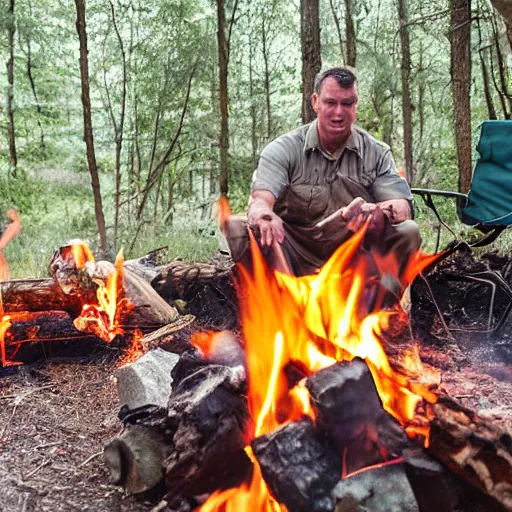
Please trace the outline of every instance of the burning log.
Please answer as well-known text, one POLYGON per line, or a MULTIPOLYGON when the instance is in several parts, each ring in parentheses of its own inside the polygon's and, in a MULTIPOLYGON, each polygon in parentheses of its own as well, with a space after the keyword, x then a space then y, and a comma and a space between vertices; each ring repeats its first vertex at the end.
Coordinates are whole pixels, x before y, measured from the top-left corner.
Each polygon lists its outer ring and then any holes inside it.
POLYGON ((0 313, 5 314, 9 313, 26 311, 30 312, 35 311, 46 311, 59 310, 68 312, 71 316, 75 317, 79 315, 82 305, 79 297, 66 295, 53 278, 45 278, 43 279, 19 279, 0 282, 0 313))
POLYGON ((41 311, 39 312, 17 312, 7 315, 0 323, 0 366, 6 366, 32 361, 41 353, 48 354, 51 350, 52 342, 67 342, 78 341, 90 350, 91 343, 100 341, 98 337, 83 333, 76 329, 69 314, 64 311, 41 311))
POLYGON ((307 418, 301 421, 288 423, 269 434, 257 438, 252 441, 251 446, 261 468, 262 474, 277 500, 285 504, 288 510, 295 512, 332 512, 334 504, 331 493, 339 479, 341 460, 339 452, 319 437, 315 427, 310 419, 307 418))
POLYGON ((362 468, 401 456, 404 449, 410 447, 411 443, 400 424, 384 410, 371 374, 363 359, 356 358, 349 362, 339 362, 318 372, 306 379, 306 386, 310 394, 312 405, 316 413, 319 429, 325 431, 339 451, 344 455, 343 474, 346 475, 362 468))
POLYGON ((169 499, 199 495, 238 485, 248 476, 252 465, 244 450, 245 445, 244 432, 249 418, 245 393, 245 374, 242 367, 233 368, 217 365, 202 368, 174 384, 169 401, 167 427, 172 433, 172 442, 174 449, 164 462, 165 480, 169 499))

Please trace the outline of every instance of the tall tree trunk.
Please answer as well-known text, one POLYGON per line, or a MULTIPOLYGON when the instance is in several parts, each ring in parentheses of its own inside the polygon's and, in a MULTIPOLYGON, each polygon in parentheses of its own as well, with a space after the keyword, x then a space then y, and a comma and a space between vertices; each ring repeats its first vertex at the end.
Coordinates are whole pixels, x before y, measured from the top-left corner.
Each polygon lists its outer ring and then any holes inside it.
MULTIPOLYGON (((21 35, 21 31, 18 31, 20 47, 26 56, 26 63, 27 75, 35 102, 37 114, 37 122, 40 134, 40 148, 44 149, 45 145, 44 140, 44 134, 43 127, 41 122, 42 112, 41 106, 39 101, 35 84, 35 81, 32 70, 32 58, 31 43, 32 29, 25 35, 26 51, 24 49, 21 35)), ((32 4, 30 0, 28 3, 29 15, 32 19, 33 13, 32 4)))
POLYGON ((336 27, 341 58, 343 63, 347 64, 343 39, 340 22, 340 19, 336 11, 333 0, 329 0, 329 2, 332 14, 336 27))
POLYGON ((311 104, 311 97, 314 90, 314 83, 316 75, 321 71, 321 53, 320 36, 319 13, 319 0, 301 0, 300 4, 301 14, 301 38, 302 60, 302 119, 304 123, 309 123, 315 118, 315 114, 311 104))
POLYGON ((266 105, 267 129, 266 135, 268 140, 270 140, 272 134, 271 113, 270 90, 270 81, 269 60, 268 55, 267 36, 267 32, 265 20, 265 16, 262 16, 262 49, 264 64, 264 85, 266 105))
POLYGON ((8 24, 8 38, 9 58, 6 64, 7 70, 8 85, 7 98, 8 126, 8 131, 11 173, 15 178, 17 170, 17 157, 15 131, 14 108, 14 56, 15 22, 15 0, 9 0, 9 4, 8 13, 9 17, 8 24))
POLYGON ((468 191, 470 187, 472 174, 471 122, 470 103, 471 68, 470 51, 470 0, 453 0, 451 11, 451 32, 450 36, 451 46, 451 69, 453 100, 455 138, 459 171, 459 179, 458 183, 459 191, 464 193, 468 191))
POLYGON ((408 28, 408 11, 407 0, 398 0, 398 9, 400 28, 400 37, 402 53, 401 68, 402 98, 402 106, 403 128, 405 170, 407 179, 409 183, 413 184, 413 143, 412 120, 412 111, 410 87, 411 62, 410 51, 410 42, 408 28))
POLYGON ((497 118, 493 100, 490 86, 489 75, 487 68, 486 60, 485 55, 485 50, 482 46, 482 33, 481 28, 480 17, 479 15, 477 19, 477 23, 479 42, 479 48, 478 52, 482 71, 482 76, 484 89, 484 93, 487 107, 488 111, 488 117, 492 120, 496 120, 497 118))
POLYGON ((257 121, 256 102, 254 86, 254 76, 253 78, 254 71, 253 67, 254 59, 254 50, 253 35, 251 31, 249 43, 249 85, 250 105, 251 127, 251 165, 254 170, 257 164, 257 121))
POLYGON ((220 134, 219 138, 220 156, 220 194, 227 196, 229 183, 229 164, 228 157, 229 153, 228 90, 228 43, 226 37, 226 31, 225 4, 224 0, 216 0, 217 10, 217 20, 218 24, 217 28, 219 79, 219 97, 220 119, 220 134))
MULTIPOLYGON (((119 124, 114 123, 115 133, 115 182, 114 205, 114 247, 117 247, 117 240, 119 224, 121 185, 121 179, 122 175, 121 168, 121 159, 124 134, 124 126, 126 106, 127 86, 127 71, 126 56, 124 46, 116 20, 114 4, 110 0, 112 22, 117 37, 122 58, 122 71, 123 75, 122 80, 121 107, 119 120, 119 124)), ((112 110, 112 118, 114 121, 114 113, 112 110)))
POLYGON ((100 245, 101 257, 106 256, 107 242, 105 220, 103 210, 98 170, 95 155, 93 133, 92 129, 91 106, 89 84, 88 61, 87 38, 85 14, 85 0, 75 0, 77 16, 76 21, 76 27, 80 43, 80 64, 82 96, 84 127, 84 136, 86 147, 88 166, 91 177, 91 181, 94 199, 95 211, 98 230, 100 237, 100 245))
POLYGON ((507 23, 512 24, 512 0, 491 0, 491 2, 494 7, 501 15, 507 23))
POLYGON ((347 64, 349 66, 355 67, 356 65, 357 54, 356 35, 355 27, 353 19, 353 0, 344 0, 345 10, 345 24, 346 28, 347 64))
POLYGON ((424 49, 422 43, 420 43, 420 50, 418 72, 418 141, 421 146, 423 145, 423 141, 425 122, 425 89, 426 91, 425 72, 423 62, 424 49))

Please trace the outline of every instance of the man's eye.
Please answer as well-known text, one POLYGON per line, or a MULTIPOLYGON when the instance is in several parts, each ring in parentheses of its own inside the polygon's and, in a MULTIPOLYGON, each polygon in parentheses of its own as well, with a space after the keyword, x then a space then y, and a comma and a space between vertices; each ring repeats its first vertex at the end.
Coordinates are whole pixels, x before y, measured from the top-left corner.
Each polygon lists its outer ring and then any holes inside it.
POLYGON ((350 102, 343 102, 342 105, 346 107, 351 107, 356 103, 352 101, 350 102))

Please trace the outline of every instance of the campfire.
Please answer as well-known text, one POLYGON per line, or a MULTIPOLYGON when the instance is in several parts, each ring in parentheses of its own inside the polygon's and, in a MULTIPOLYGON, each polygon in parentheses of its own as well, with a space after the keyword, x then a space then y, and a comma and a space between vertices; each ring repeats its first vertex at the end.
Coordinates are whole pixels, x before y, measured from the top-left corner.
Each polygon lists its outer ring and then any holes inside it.
POLYGON ((440 256, 417 253, 400 274, 395 259, 359 250, 365 234, 364 228, 339 249, 317 275, 296 278, 268 268, 255 241, 251 240, 253 268, 237 267, 237 287, 241 327, 239 335, 229 332, 197 332, 191 339, 194 348, 183 353, 170 370, 173 384, 167 403, 156 410, 149 405, 121 414, 126 430, 104 450, 113 482, 124 486, 129 493, 144 493, 163 481, 167 510, 287 512, 366 510, 465 510, 459 477, 492 496, 485 505, 510 504, 512 486, 509 480, 512 460, 506 439, 487 429, 485 437, 478 420, 468 411, 436 392, 440 379, 439 371, 421 364, 417 347, 406 347, 390 363, 383 345, 394 332, 407 330, 408 320, 397 299, 390 308, 389 294, 406 288, 413 279, 440 256), (153 455, 140 456, 143 449, 153 455))
MULTIPOLYGON (((381 424, 399 422, 410 437, 428 445, 429 435, 428 404, 436 403, 436 396, 425 383, 415 382, 411 376, 419 377, 417 362, 411 355, 411 364, 404 363, 410 374, 406 377, 392 369, 379 340, 381 334, 401 310, 386 311, 380 307, 387 291, 370 273, 368 254, 357 252, 366 231, 362 230, 334 254, 318 275, 297 278, 268 270, 254 240, 251 241, 254 267, 252 272, 239 267, 239 294, 241 298, 241 316, 248 386, 248 405, 251 421, 247 422, 244 432, 247 443, 245 450, 253 466, 251 480, 234 489, 215 492, 201 508, 202 512, 246 510, 264 511, 289 510, 333 510, 334 502, 319 509, 314 503, 330 502, 330 494, 340 476, 344 478, 366 469, 364 459, 371 459, 371 468, 404 460, 394 452, 395 446, 385 446, 378 433, 381 424), (298 463, 307 471, 317 464, 317 473, 309 482, 294 469, 286 476, 287 467, 298 463), (325 456, 324 460, 308 459, 310 449, 325 456), (288 451, 293 438, 303 457, 288 451), (373 444, 376 451, 360 455, 364 447, 373 444), (325 494, 318 497, 318 486, 325 494)), ((401 277, 396 274, 396 261, 383 259, 372 253, 383 275, 390 273, 404 287, 436 258, 418 253, 401 277)), ((202 336, 192 341, 207 359, 211 348, 202 336)))
MULTIPOLYGON (((128 493, 143 496, 150 492, 165 499, 158 510, 197 512, 339 512, 353 510, 460 511, 476 492, 486 510, 512 509, 512 442, 510 437, 439 391, 440 370, 421 363, 418 346, 400 343, 410 328, 407 316, 401 307, 397 290, 403 290, 440 256, 417 253, 400 273, 394 257, 360 250, 366 227, 337 250, 318 274, 299 278, 268 268, 255 240, 251 240, 253 268, 236 267, 239 329, 228 330, 196 328, 184 343, 173 335, 192 322, 194 317, 182 316, 156 293, 154 287, 162 278, 141 279, 119 254, 114 264, 96 261, 85 244, 69 244, 55 253, 50 265, 51 279, 2 283, 1 366, 20 365, 26 358, 26 348, 73 340, 86 345, 91 340, 117 345, 125 352, 116 374, 124 430, 105 447, 104 457, 112 483, 123 486, 128 493)), ((187 272, 187 278, 210 272, 205 268, 187 272)), ((225 204, 220 223, 227 221, 229 213, 225 204)), ((184 284, 172 281, 173 291, 184 284)))
POLYGON ((144 331, 151 331, 176 319, 178 314, 172 307, 165 303, 145 281, 123 267, 124 259, 122 250, 118 255, 114 264, 104 261, 96 261, 89 248, 84 242, 76 240, 56 251, 50 263, 51 279, 10 281, 2 291, 0 305, 0 362, 3 367, 20 365, 27 354, 23 354, 23 348, 28 345, 33 349, 36 344, 64 341, 79 340, 84 344, 98 339, 109 344, 118 339, 126 354, 122 364, 135 360, 145 352, 140 342, 144 331))

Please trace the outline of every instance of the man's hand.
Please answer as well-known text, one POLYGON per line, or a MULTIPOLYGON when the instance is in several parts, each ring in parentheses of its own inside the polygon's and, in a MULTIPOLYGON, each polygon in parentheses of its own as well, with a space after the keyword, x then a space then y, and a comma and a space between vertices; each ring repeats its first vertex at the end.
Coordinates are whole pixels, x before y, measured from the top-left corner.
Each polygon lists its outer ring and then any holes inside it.
POLYGON ((263 190, 258 190, 253 192, 249 206, 248 213, 248 224, 255 232, 259 233, 260 243, 264 246, 271 246, 275 242, 282 243, 284 239, 284 232, 283 223, 280 217, 275 214, 272 209, 275 202, 275 198, 271 192, 263 190))
POLYGON ((411 208, 408 200, 404 199, 394 199, 390 200, 384 201, 377 203, 384 213, 388 218, 392 224, 396 224, 412 218, 411 212, 411 208))

